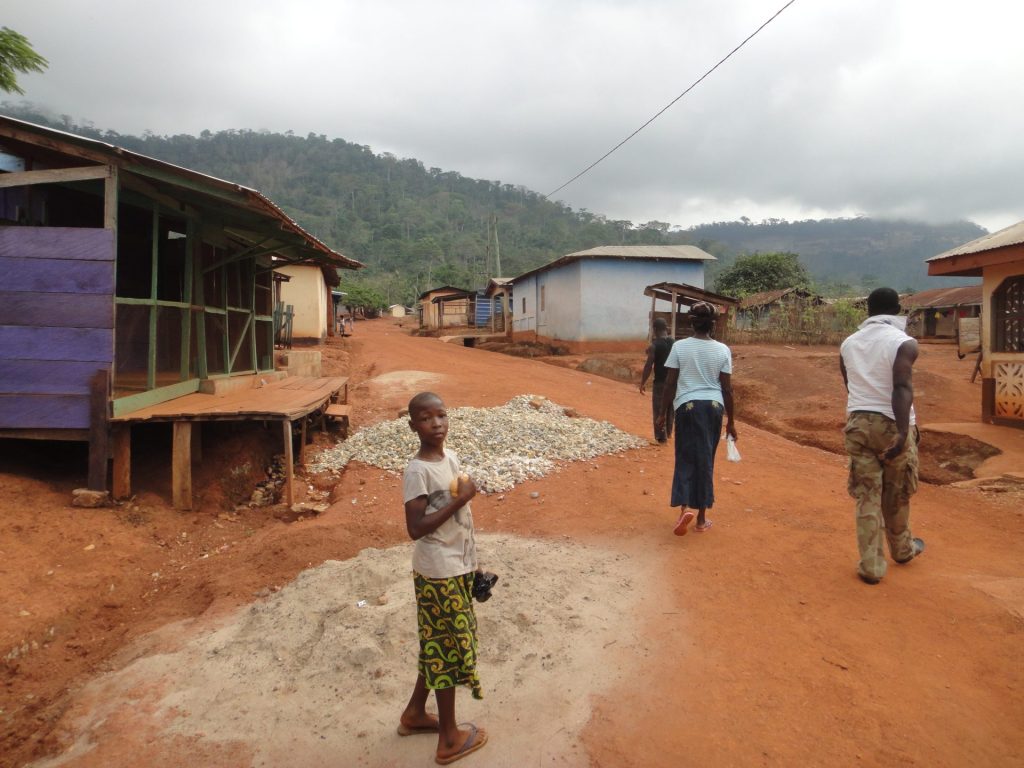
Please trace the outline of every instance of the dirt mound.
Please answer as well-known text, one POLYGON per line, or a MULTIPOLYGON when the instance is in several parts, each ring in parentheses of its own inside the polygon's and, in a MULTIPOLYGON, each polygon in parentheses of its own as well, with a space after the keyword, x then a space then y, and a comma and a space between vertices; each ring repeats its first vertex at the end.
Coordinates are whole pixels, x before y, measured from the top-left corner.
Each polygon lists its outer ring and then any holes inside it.
MULTIPOLYGON (((203 756, 233 756, 235 763, 290 766, 380 764, 410 765, 429 762, 436 742, 431 739, 401 739, 393 730, 416 675, 415 601, 409 574, 409 544, 384 550, 367 549, 351 560, 326 562, 300 574, 293 582, 266 599, 220 620, 175 625, 143 640, 126 655, 128 666, 92 681, 73 704, 63 724, 73 736, 73 744, 61 756, 32 764, 36 768, 153 765, 175 744, 188 744, 191 763, 203 756), (301 748, 284 739, 263 738, 270 723, 277 733, 305 733, 301 748)), ((487 568, 500 574, 491 601, 477 605, 484 700, 476 703, 464 694, 459 697, 459 715, 488 726, 496 745, 485 761, 488 766, 521 766, 523 755, 537 752, 536 735, 557 721, 559 731, 545 740, 544 749, 569 755, 590 715, 590 698, 577 692, 597 693, 631 673, 622 663, 610 670, 599 662, 610 644, 622 652, 641 642, 637 636, 626 637, 617 629, 637 607, 630 583, 643 578, 647 569, 626 555, 573 543, 491 535, 478 537, 487 568), (491 714, 513 707, 516 701, 531 701, 529 709, 519 709, 514 728, 502 728, 491 714)), ((589 765, 585 754, 561 765, 589 765)))

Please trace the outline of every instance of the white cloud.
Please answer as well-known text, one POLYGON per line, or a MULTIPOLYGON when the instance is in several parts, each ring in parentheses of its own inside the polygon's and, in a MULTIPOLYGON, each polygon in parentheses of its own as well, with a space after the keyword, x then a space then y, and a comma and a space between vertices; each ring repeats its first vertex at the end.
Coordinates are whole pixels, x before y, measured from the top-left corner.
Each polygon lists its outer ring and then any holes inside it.
MULTIPOLYGON (((783 0, 610 0, 490 3, 403 0, 256 2, 187 0, 174 4, 113 0, 97 5, 65 0, 35 0, 6 11, 4 24, 24 33, 51 64, 46 74, 21 77, 29 100, 121 132, 197 133, 204 129, 249 128, 328 134, 474 176, 550 191, 587 166, 665 105, 780 7, 783 0)), ((656 219, 686 225, 717 219, 864 214, 974 220, 992 229, 1024 218, 1019 180, 1024 174, 1024 109, 1012 88, 1024 79, 1024 64, 1016 39, 1024 8, 1001 0, 977 0, 968 6, 943 0, 833 0, 827 3, 798 0, 739 53, 603 164, 556 195, 570 205, 638 222, 656 219)))

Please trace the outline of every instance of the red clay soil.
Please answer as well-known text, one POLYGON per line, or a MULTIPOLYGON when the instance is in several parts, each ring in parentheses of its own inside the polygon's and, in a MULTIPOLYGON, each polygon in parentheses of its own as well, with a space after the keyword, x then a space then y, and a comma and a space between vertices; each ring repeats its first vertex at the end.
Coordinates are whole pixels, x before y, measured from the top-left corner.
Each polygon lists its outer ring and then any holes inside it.
MULTIPOLYGON (((713 530, 680 538, 670 534, 675 517, 666 500, 672 465, 670 449, 652 445, 624 457, 603 457, 517 487, 500 502, 492 495, 473 502, 478 525, 488 531, 586 540, 650 558, 658 577, 638 588, 655 599, 634 632, 646 639, 640 674, 600 697, 582 743, 593 766, 786 765, 844 766, 1024 766, 1024 497, 1016 491, 996 494, 924 483, 914 501, 913 532, 928 541, 926 554, 871 588, 856 579, 852 511, 836 434, 843 420, 843 394, 833 349, 741 347, 735 349, 742 463, 718 465, 713 530)), ((70 508, 71 489, 84 484, 85 454, 80 447, 0 441, 0 766, 16 766, 63 749, 65 734, 57 725, 73 690, 111 665, 114 654, 132 640, 172 621, 250 602, 256 593, 285 584, 310 565, 405 540, 404 520, 394 484, 377 470, 353 464, 342 476, 336 494, 380 499, 358 507, 337 503, 317 518, 285 524, 266 509, 235 510, 233 503, 248 495, 275 445, 256 428, 205 434, 204 463, 196 479, 198 511, 179 513, 168 507, 168 434, 156 428, 136 437, 135 503, 94 510, 70 508)), ((563 367, 411 336, 388 320, 360 323, 353 338, 332 339, 323 348, 326 374, 350 374, 355 427, 396 416, 409 394, 366 385, 369 379, 395 370, 442 373, 436 388, 450 405, 493 406, 530 392, 643 436, 650 432, 650 402, 630 384, 563 367)), ((921 424, 977 419, 979 387, 968 383, 971 365, 944 347, 925 347, 915 375, 921 424)), ((971 446, 948 438, 935 467, 972 452, 971 446)), ((213 768, 240 764, 230 754, 202 759, 213 768)), ((134 764, 176 764, 172 744, 163 759, 147 758, 134 764)), ((922 453, 940 445, 926 436, 922 453)))

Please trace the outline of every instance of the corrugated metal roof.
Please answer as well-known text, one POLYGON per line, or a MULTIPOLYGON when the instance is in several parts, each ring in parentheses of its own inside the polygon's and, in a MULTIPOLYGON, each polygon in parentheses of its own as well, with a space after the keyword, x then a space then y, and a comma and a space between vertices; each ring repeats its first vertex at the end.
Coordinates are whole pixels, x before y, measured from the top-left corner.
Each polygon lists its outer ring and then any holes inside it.
POLYGON ((992 250, 1003 247, 1017 245, 1024 243, 1024 220, 994 233, 984 235, 974 240, 930 258, 925 261, 932 262, 951 257, 977 253, 992 250))
POLYGON ((540 267, 525 272, 512 279, 513 283, 526 277, 580 260, 600 258, 621 259, 691 261, 709 261, 717 258, 695 246, 685 245, 659 246, 613 246, 601 246, 568 254, 540 267))
POLYGON ((688 306, 699 301, 705 301, 725 307, 738 305, 739 301, 734 298, 718 294, 686 284, 663 282, 645 287, 644 295, 670 302, 672 302, 674 293, 676 300, 688 306))
POLYGON ((450 294, 453 293, 470 294, 471 292, 464 289, 448 285, 428 289, 418 296, 418 300, 422 300, 432 293, 444 291, 450 294))
POLYGON ((669 245, 665 246, 645 245, 606 245, 572 253, 562 258, 612 257, 617 258, 659 258, 701 260, 706 261, 717 260, 714 256, 695 246, 689 245, 669 245))
POLYGON ((949 307, 961 305, 971 305, 982 304, 982 286, 980 285, 930 289, 901 298, 901 305, 906 309, 929 307, 949 307))
MULTIPOLYGON (((131 164, 161 170, 165 175, 179 177, 183 186, 189 183, 210 188, 210 195, 215 190, 236 197, 235 204, 279 221, 283 230, 301 238, 309 249, 329 258, 336 266, 353 269, 363 267, 362 263, 332 249, 313 235, 305 230, 272 201, 257 190, 125 149, 106 142, 77 135, 9 117, 0 115, 0 126, 9 127, 10 138, 27 143, 18 133, 35 135, 46 141, 57 141, 85 148, 101 155, 130 164, 124 169, 131 171, 131 164)), ((51 151, 61 152, 60 146, 47 145, 51 151)))

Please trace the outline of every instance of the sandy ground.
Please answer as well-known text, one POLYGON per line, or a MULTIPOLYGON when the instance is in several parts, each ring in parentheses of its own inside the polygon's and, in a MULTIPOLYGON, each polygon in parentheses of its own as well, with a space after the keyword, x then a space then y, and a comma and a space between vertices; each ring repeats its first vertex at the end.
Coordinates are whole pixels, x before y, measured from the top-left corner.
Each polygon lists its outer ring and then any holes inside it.
MULTIPOLYGON (((492 568, 504 575, 494 599, 480 608, 484 702, 460 696, 459 715, 489 729, 493 741, 463 764, 622 766, 754 765, 891 766, 1024 765, 1024 565, 1019 555, 1024 523, 1024 497, 1012 486, 1002 492, 924 484, 914 503, 914 532, 929 542, 925 555, 871 588, 856 580, 851 500, 845 494, 845 461, 826 442, 842 420, 842 394, 832 350, 737 348, 742 463, 719 465, 713 530, 674 538, 668 499, 670 450, 655 446, 562 467, 556 474, 473 502, 492 568)), ((0 764, 81 766, 430 765, 432 738, 396 736, 393 726, 408 694, 414 660, 404 532, 397 478, 376 468, 353 464, 332 491, 336 502, 320 517, 286 524, 262 510, 233 511, 221 483, 195 515, 168 511, 157 433, 152 466, 140 468, 135 505, 88 512, 67 507, 70 489, 82 480, 75 453, 48 452, 45 463, 27 446, 0 454, 0 603, 6 606, 0 648, 9 648, 3 669, 0 764)), ((395 417, 413 392, 428 385, 453 405, 496 406, 521 393, 538 394, 639 435, 649 434, 649 401, 628 384, 561 367, 409 336, 389 321, 374 321, 324 348, 328 370, 351 372, 355 426, 395 417)), ((978 387, 967 383, 971 368, 945 348, 926 348, 918 365, 918 409, 922 423, 962 424, 976 418, 978 387)), ((214 480, 258 459, 259 435, 227 435, 229 459, 204 452, 214 480)), ((1014 441, 1006 439, 1000 467, 1024 467, 1014 441)), ((952 461, 957 435, 937 450, 936 466, 952 461)))

